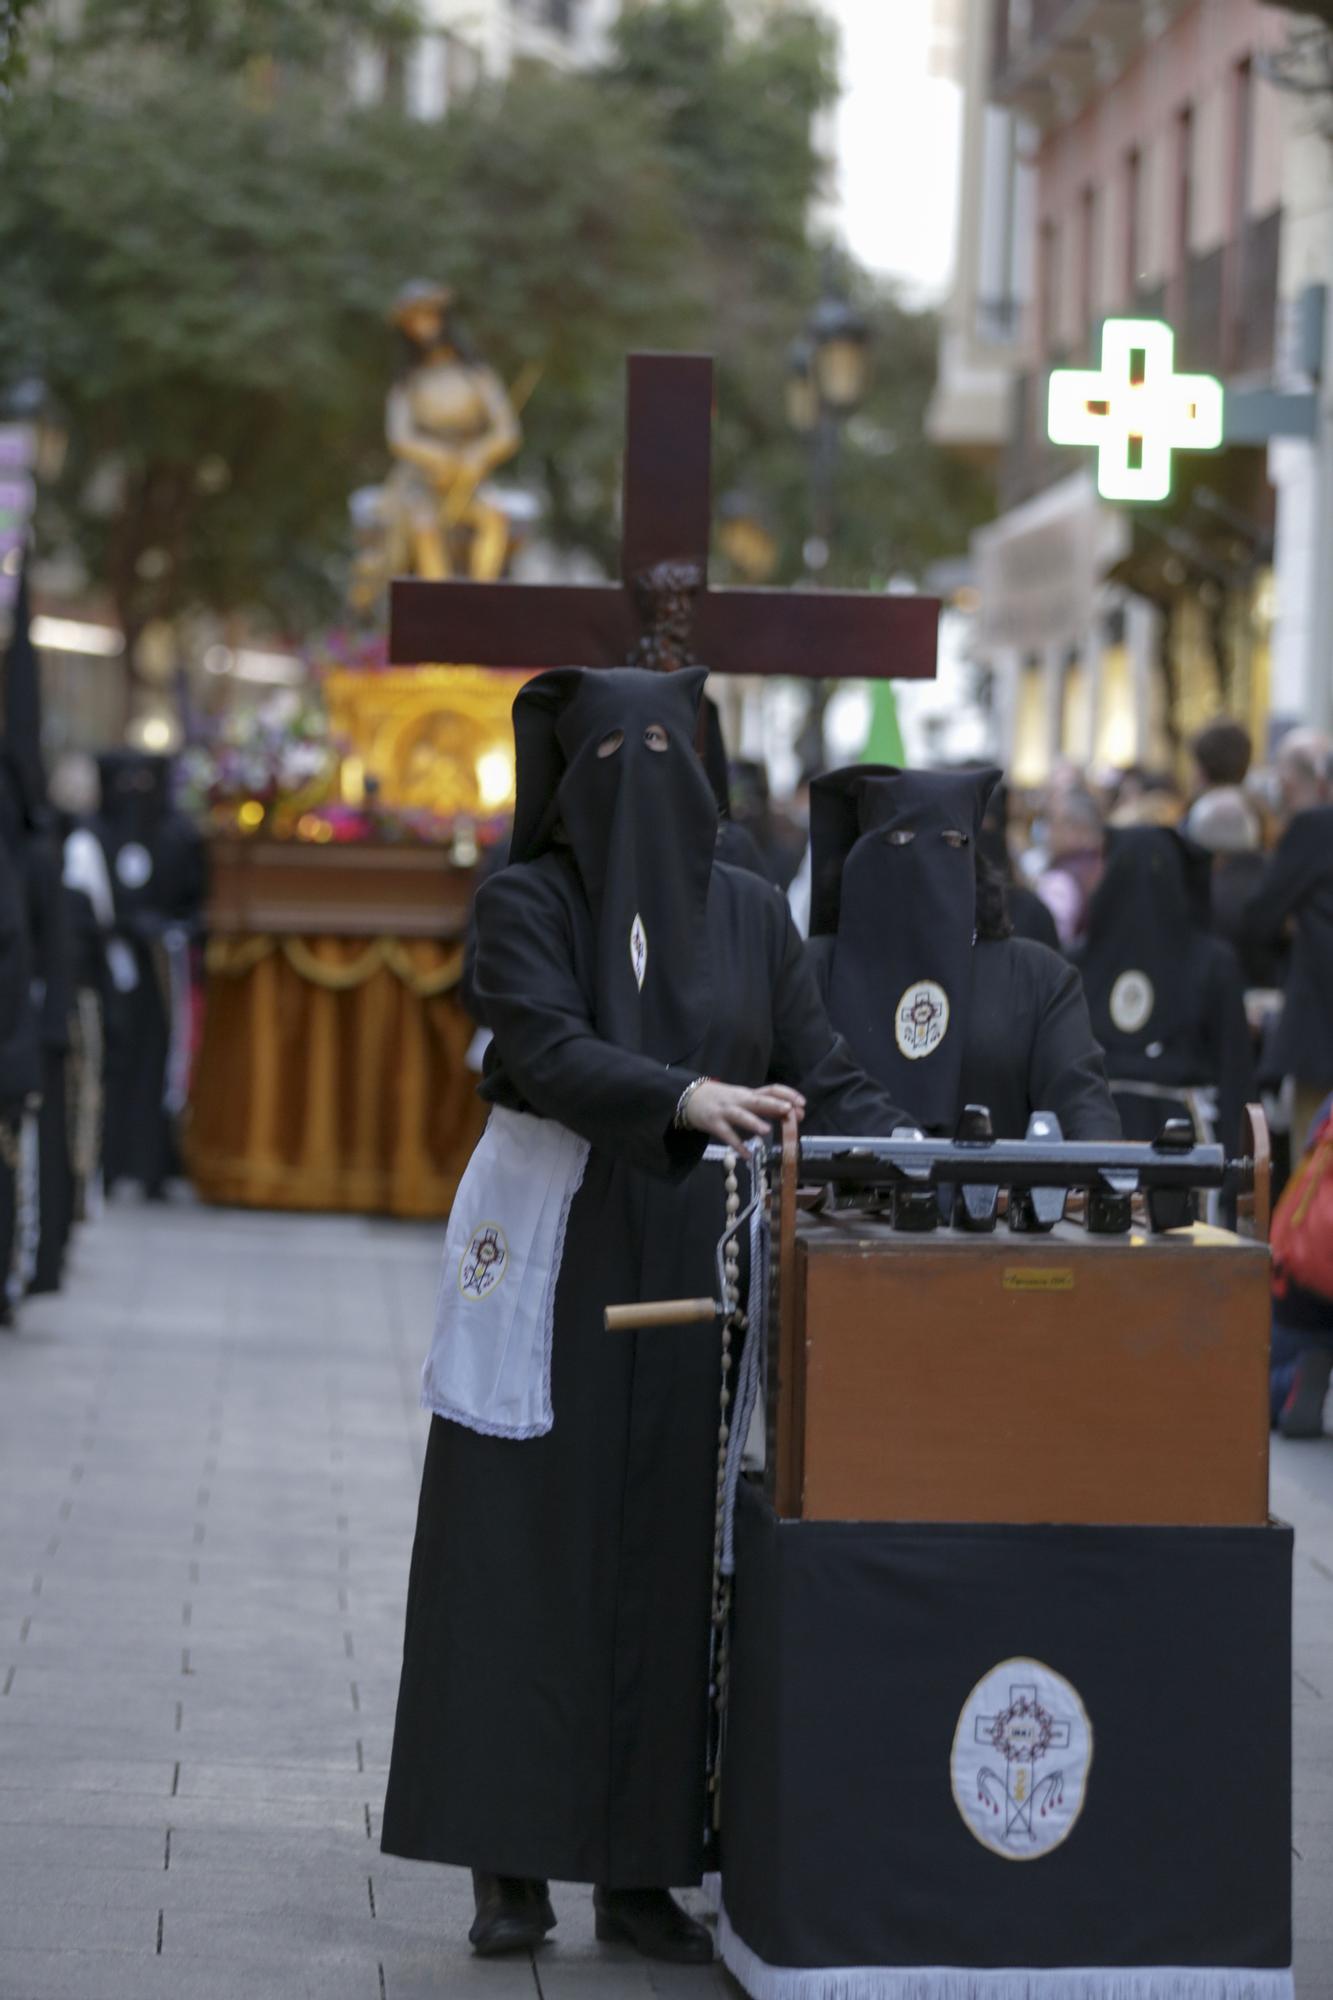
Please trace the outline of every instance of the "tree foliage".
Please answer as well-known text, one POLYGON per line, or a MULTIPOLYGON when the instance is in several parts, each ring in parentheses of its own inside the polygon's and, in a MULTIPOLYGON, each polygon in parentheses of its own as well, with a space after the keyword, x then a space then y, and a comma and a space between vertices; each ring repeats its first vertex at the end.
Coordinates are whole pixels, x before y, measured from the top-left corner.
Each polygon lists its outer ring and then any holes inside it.
MULTIPOLYGON (((47 541, 73 546, 133 637, 150 618, 236 611, 294 633, 337 610, 347 548, 346 495, 385 470, 381 406, 396 361, 385 306, 407 276, 445 276, 457 289, 477 345, 507 374, 540 364, 517 473, 543 486, 552 538, 611 563, 627 347, 710 346, 720 359, 716 490, 741 483, 770 510, 788 576, 797 573, 810 514, 805 446, 785 428, 785 353, 818 289, 808 218, 822 172, 811 129, 835 87, 830 37, 814 14, 778 13, 754 34, 739 34, 723 0, 670 0, 628 11, 606 64, 583 76, 520 68, 504 87, 483 86, 438 124, 351 106, 340 82, 352 33, 398 34, 404 8, 391 0, 89 0, 77 40, 34 68, 8 108, 0 189, 0 381, 40 371, 71 437, 64 473, 42 524, 47 541)), ((876 388, 843 456, 838 575, 870 584, 958 543, 977 506, 967 478, 923 445, 919 423, 934 367, 934 323, 864 289, 877 324, 876 388)))
POLYGON ((34 0, 0 0, 0 102, 5 99, 23 72, 25 59, 25 51, 23 35, 24 17, 33 11, 34 0))

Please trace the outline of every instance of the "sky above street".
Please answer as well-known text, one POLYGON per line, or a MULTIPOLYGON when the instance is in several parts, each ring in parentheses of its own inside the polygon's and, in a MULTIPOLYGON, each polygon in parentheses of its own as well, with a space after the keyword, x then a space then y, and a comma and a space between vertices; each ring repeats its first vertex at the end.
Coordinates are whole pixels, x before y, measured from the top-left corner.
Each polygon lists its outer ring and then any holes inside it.
POLYGON ((858 259, 877 271, 899 278, 914 298, 938 301, 946 291, 952 267, 961 94, 956 84, 928 74, 932 9, 930 0, 822 0, 840 30, 843 94, 836 116, 837 217, 846 240, 858 259))

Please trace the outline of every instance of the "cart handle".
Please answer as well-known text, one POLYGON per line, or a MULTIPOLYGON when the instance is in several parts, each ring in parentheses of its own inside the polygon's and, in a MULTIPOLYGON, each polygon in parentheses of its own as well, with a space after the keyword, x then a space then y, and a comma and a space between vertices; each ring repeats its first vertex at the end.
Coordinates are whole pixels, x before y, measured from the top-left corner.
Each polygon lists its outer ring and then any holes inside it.
POLYGON ((716 1323, 719 1308, 713 1298, 687 1298, 608 1306, 604 1311, 604 1323, 606 1331, 631 1331, 642 1328, 656 1328, 677 1325, 716 1323))

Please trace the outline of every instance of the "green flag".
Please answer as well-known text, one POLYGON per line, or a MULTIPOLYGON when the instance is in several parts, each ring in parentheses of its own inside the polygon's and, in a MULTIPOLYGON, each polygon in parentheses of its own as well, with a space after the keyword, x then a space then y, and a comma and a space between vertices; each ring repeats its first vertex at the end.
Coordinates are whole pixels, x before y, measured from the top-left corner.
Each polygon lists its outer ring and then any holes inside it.
POLYGON ((887 680, 877 680, 872 687, 870 724, 859 762, 904 766, 906 761, 898 719, 893 684, 887 680))

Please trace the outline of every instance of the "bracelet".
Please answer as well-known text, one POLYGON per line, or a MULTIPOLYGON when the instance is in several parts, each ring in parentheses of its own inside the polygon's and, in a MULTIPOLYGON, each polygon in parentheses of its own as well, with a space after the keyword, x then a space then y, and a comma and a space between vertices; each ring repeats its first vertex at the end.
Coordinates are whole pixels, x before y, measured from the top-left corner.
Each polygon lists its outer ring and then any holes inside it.
POLYGON ((686 1128, 688 1110, 693 1097, 702 1086, 713 1079, 706 1075, 701 1075, 691 1081, 682 1092, 678 1101, 673 1120, 674 1128, 678 1130, 686 1128))

